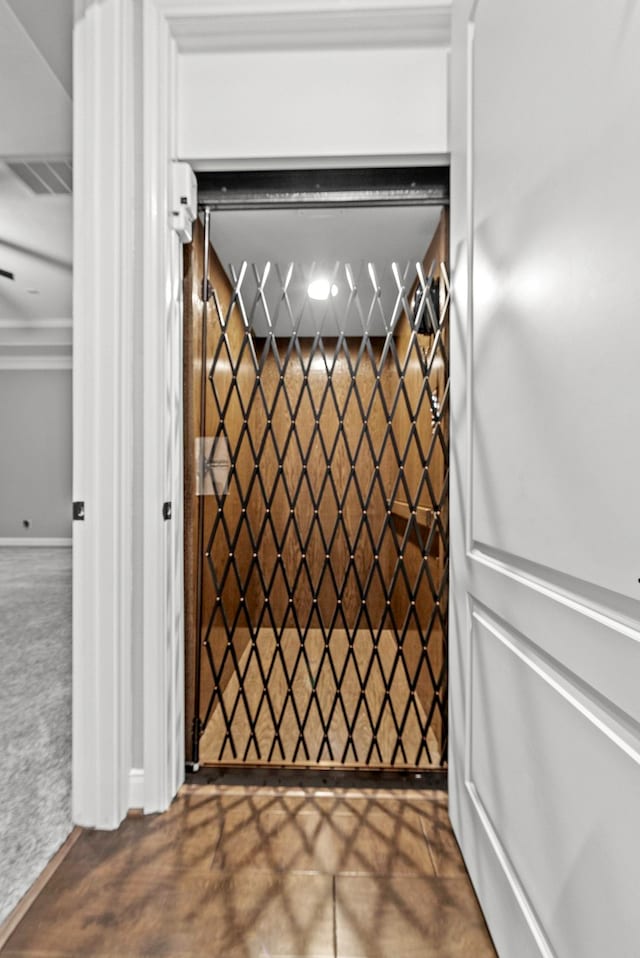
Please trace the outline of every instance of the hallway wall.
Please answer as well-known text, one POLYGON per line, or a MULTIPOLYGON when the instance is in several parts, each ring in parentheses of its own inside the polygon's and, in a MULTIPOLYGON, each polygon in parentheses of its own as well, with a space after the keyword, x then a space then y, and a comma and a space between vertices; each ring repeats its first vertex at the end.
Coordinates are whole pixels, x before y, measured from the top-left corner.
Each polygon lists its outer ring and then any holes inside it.
POLYGON ((0 539, 39 539, 46 538, 71 539, 71 461, 72 439, 71 408, 71 371, 67 369, 3 369, 0 374, 0 434, 3 440, 0 455, 0 539), (22 524, 25 520, 31 524, 28 528, 22 524))
POLYGON ((179 112, 179 156, 196 163, 205 161, 205 169, 212 157, 212 134, 216 137, 215 152, 216 162, 274 160, 281 166, 284 158, 374 157, 387 154, 441 157, 448 151, 447 99, 448 55, 446 47, 410 46, 367 49, 269 49, 269 35, 263 35, 264 50, 245 49, 211 53, 181 53, 178 70, 178 98, 190 107, 179 112), (234 92, 228 96, 217 96, 212 110, 211 91, 224 89, 232 75, 234 92), (416 122, 416 105, 429 103, 429 122, 416 122), (381 143, 380 129, 386 130, 389 142, 381 143), (202 117, 211 115, 211 123, 202 123, 202 117))

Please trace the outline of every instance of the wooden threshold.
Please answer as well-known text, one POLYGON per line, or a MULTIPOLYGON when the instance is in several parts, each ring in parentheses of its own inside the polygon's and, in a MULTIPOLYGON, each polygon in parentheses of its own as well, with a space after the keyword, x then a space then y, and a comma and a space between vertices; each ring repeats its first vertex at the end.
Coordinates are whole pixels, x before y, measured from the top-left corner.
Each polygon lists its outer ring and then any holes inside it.
POLYGON ((1 950, 26 914, 34 902, 65 859, 83 832, 81 827, 75 826, 67 838, 50 860, 37 878, 18 902, 14 908, 0 925, 0 950, 1 950))
POLYGON ((216 785, 228 787, 237 786, 270 789, 291 789, 295 792, 326 788, 349 791, 375 791, 390 790, 410 793, 426 791, 447 791, 447 766, 427 768, 417 771, 400 768, 392 769, 381 769, 323 768, 295 767, 281 768, 247 763, 243 765, 203 764, 197 772, 187 773, 184 788, 216 785))

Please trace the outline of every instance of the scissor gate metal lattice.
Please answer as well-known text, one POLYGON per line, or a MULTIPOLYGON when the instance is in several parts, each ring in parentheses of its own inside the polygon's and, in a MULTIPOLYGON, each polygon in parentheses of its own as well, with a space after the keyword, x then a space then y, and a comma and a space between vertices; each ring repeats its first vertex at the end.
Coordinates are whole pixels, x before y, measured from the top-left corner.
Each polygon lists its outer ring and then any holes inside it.
POLYGON ((329 282, 333 292, 324 303, 311 302, 306 291, 314 272, 295 266, 241 266, 209 292, 206 437, 201 440, 200 508, 204 530, 194 752, 202 763, 421 768, 444 764, 446 757, 446 667, 448 551, 448 424, 449 368, 447 346, 449 288, 445 264, 436 262, 424 268, 334 265, 329 282))

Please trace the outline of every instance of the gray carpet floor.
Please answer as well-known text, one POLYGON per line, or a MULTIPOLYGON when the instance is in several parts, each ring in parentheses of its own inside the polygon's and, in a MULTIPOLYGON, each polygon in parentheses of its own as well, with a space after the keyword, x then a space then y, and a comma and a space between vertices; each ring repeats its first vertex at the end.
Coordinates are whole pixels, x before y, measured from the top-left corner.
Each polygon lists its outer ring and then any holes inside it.
POLYGON ((71 830, 71 548, 0 547, 0 921, 2 921, 37 877, 71 830))

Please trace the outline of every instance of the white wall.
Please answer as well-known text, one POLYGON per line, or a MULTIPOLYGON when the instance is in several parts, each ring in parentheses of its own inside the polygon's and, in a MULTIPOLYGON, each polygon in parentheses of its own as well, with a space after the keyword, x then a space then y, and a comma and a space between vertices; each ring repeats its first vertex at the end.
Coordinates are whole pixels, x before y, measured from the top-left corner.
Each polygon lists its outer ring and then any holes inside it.
POLYGON ((72 452, 71 403, 71 370, 1 368, 0 373, 0 434, 3 438, 0 453, 0 539, 71 538, 71 474, 72 452), (30 522, 30 528, 23 527, 23 519, 30 522))
POLYGON ((448 153, 447 112, 447 48, 398 47, 369 49, 271 50, 180 54, 178 72, 178 95, 179 103, 178 150, 180 157, 207 167, 206 161, 248 163, 283 158, 286 166, 295 158, 368 158, 410 155, 419 158, 438 158, 448 153))

